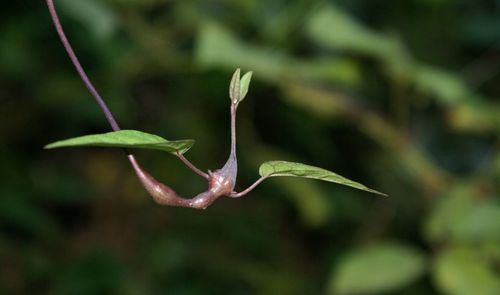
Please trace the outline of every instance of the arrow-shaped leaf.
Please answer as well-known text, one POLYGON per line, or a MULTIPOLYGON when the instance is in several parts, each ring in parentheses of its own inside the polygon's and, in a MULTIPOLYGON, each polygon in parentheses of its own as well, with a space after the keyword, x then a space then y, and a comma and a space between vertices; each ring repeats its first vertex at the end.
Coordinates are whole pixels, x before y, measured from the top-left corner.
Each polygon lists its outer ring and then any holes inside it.
POLYGON ((361 190, 366 191, 380 195, 387 196, 386 194, 377 191, 369 188, 357 182, 350 180, 335 173, 321 168, 300 163, 281 161, 271 161, 261 164, 259 170, 259 174, 264 177, 287 176, 308 178, 326 181, 348 186, 361 190))
POLYGON ((178 152, 182 154, 189 150, 194 145, 194 139, 169 141, 159 136, 135 130, 121 130, 118 131, 100 134, 88 135, 73 138, 59 141, 46 145, 45 148, 48 149, 64 147, 85 146, 111 147, 124 148, 131 148, 152 149, 165 151, 174 154, 178 152))

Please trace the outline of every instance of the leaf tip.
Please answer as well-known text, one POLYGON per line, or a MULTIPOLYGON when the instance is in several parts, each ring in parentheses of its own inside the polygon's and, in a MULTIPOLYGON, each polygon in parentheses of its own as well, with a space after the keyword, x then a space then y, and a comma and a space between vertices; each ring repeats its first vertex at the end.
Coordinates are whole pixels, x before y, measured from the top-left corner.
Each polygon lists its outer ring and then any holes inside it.
POLYGON ((53 149, 58 147, 57 142, 53 142, 55 143, 50 143, 43 146, 43 149, 53 149))
POLYGON ((377 195, 384 197, 390 197, 388 194, 380 192, 380 191, 373 190, 369 191, 377 195))

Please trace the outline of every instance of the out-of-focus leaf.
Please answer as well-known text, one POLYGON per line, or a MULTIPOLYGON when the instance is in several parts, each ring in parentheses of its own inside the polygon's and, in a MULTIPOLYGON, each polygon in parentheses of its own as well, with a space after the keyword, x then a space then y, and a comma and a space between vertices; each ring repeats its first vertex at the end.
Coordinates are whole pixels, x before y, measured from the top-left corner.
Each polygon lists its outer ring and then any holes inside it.
POLYGON ((326 181, 335 183, 355 188, 361 190, 366 191, 380 195, 387 196, 386 194, 377 191, 369 188, 357 182, 348 179, 333 172, 321 168, 300 163, 281 161, 271 161, 261 164, 259 170, 259 174, 264 177, 288 176, 308 178, 326 181))
POLYGON ((434 280, 438 286, 445 294, 456 295, 467 295, 471 294, 480 295, 493 295, 500 294, 500 282, 499 275, 495 273, 491 264, 478 252, 472 249, 466 248, 456 248, 446 250, 437 256, 433 269, 433 276, 434 280))
POLYGON ((135 148, 161 150, 174 154, 178 152, 183 153, 187 152, 194 144, 194 140, 183 140, 169 141, 159 136, 135 130, 122 130, 118 131, 100 134, 87 135, 59 141, 46 145, 45 148, 50 149, 64 147, 87 146, 109 147, 126 148, 135 148))
POLYGON ((437 98, 442 102, 446 104, 455 104, 458 102, 462 102, 470 96, 469 91, 462 80, 454 74, 434 67, 421 65, 414 70, 414 82, 417 88, 422 92, 437 98))
POLYGON ((340 50, 351 51, 369 56, 378 60, 384 65, 386 71, 395 79, 400 80, 404 79, 407 80, 411 75, 413 60, 403 44, 394 36, 376 32, 365 26, 360 22, 338 7, 333 5, 326 5, 312 14, 306 26, 307 33, 312 40, 321 45, 331 49, 340 50), (332 33, 331 28, 335 28, 335 33, 332 33))
POLYGON ((498 104, 490 102, 485 102, 483 98, 479 97, 474 97, 474 98, 466 102, 454 105, 448 109, 448 114, 447 119, 452 126, 462 131, 484 132, 493 131, 500 135, 500 107, 498 104))
POLYGON ((475 196, 476 192, 473 187, 466 185, 455 188, 437 204, 424 224, 424 233, 427 239, 433 242, 447 241, 451 241, 463 243, 481 243, 496 242, 500 241, 500 205, 494 201, 486 200, 478 200, 475 196))
POLYGON ((234 69, 235 67, 250 68, 259 73, 259 77, 266 80, 276 82, 285 79, 319 79, 332 81, 350 86, 354 85, 360 81, 360 74, 358 65, 352 59, 346 58, 324 58, 309 60, 299 60, 287 55, 279 50, 258 46, 240 41, 230 31, 218 24, 213 22, 207 22, 202 25, 198 36, 196 52, 196 57, 198 64, 204 67, 222 67, 228 69, 234 69))
POLYGON ((77 0, 63 0, 59 1, 64 11, 72 15, 76 19, 80 21, 98 38, 103 39, 108 38, 116 31, 117 25, 117 20, 115 15, 112 10, 105 6, 102 1, 90 0, 83 1, 77 0))
POLYGON ((376 32, 368 28, 336 6, 328 5, 311 16, 310 20, 307 25, 307 33, 317 43, 332 49, 341 50, 347 50, 367 55, 379 61, 384 65, 385 69, 394 80, 402 80, 415 85, 420 91, 433 97, 446 104, 461 102, 471 96, 470 91, 462 79, 450 72, 429 66, 423 65, 412 59, 408 51, 398 39, 390 35, 376 32), (335 28, 335 33, 331 33, 331 28, 335 28))
POLYGON ((393 41, 385 36, 372 31, 337 7, 332 5, 327 5, 310 16, 309 21, 306 27, 307 32, 312 39, 319 43, 331 48, 346 50, 350 50, 374 56, 383 56, 392 51, 393 41), (334 27, 334 32, 331 31, 334 27))
POLYGON ((356 250, 345 256, 335 270, 329 286, 329 294, 371 294, 394 291, 410 284, 419 278, 425 270, 425 258, 418 250, 399 244, 391 243, 372 246, 356 250))
POLYGON ((370 29, 341 9, 333 5, 328 5, 319 9, 310 17, 306 27, 307 33, 312 40, 321 45, 330 49, 351 51, 369 56, 378 60, 384 65, 386 71, 392 76, 394 80, 408 80, 412 77, 409 75, 412 71, 413 61, 410 54, 399 39, 393 36, 376 32, 370 29))
POLYGON ((463 186, 458 186, 437 202, 431 213, 424 223, 424 234, 427 239, 434 242, 442 241, 450 238, 453 225, 458 222, 471 210, 475 207, 473 196, 473 191, 471 187, 467 185, 461 185, 463 186))
POLYGON ((481 204, 470 210, 459 220, 453 225, 453 235, 461 241, 476 242, 494 241, 499 242, 500 240, 500 205, 491 202, 481 204))
POLYGON ((297 61, 293 68, 292 67, 293 72, 288 74, 295 78, 299 78, 305 80, 324 80, 347 86, 356 86, 361 80, 361 75, 359 65, 354 60, 344 57, 325 57, 321 58, 318 58, 305 61, 306 60, 297 61))

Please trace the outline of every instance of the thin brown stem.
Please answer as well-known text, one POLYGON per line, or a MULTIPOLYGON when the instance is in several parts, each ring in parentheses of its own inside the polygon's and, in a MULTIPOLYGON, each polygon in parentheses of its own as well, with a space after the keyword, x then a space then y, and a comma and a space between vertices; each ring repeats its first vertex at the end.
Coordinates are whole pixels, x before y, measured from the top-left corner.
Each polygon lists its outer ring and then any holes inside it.
POLYGON ((263 176, 258 179, 250 186, 246 189, 238 193, 236 192, 231 193, 230 196, 230 197, 235 198, 241 197, 247 194, 252 191, 255 187, 257 187, 260 183, 268 178, 270 178, 266 176, 263 176))
POLYGON ((209 175, 206 173, 205 173, 198 168, 187 159, 184 155, 177 151, 176 154, 179 159, 190 169, 195 173, 204 178, 208 180, 209 179, 209 175))

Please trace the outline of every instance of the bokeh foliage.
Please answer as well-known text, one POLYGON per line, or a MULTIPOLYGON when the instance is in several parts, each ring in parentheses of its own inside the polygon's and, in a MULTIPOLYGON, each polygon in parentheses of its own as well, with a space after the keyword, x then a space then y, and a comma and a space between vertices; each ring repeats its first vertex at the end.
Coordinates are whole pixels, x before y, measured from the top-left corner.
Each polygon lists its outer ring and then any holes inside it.
MULTIPOLYGON (((229 152, 229 118, 227 86, 235 67, 254 71, 251 89, 239 112, 239 190, 258 177, 258 165, 267 160, 284 159, 324 167, 391 195, 387 199, 332 184, 290 178, 270 179, 242 200, 220 199, 206 211, 159 207, 144 193, 121 151, 96 148, 46 151, 41 147, 58 139, 109 131, 107 124, 71 66, 57 38, 43 1, 7 1, 0 12, 0 119, 0 294, 241 294, 500 294, 500 151, 498 143, 500 128, 500 2, 496 0, 467 1, 437 0, 386 1, 230 0, 56 0, 66 31, 88 72, 124 128, 141 130, 171 138, 195 138, 198 144, 185 155, 204 169, 220 167, 229 152)), ((137 153, 145 168, 187 197, 205 189, 205 183, 172 158, 156 151, 137 153)))

